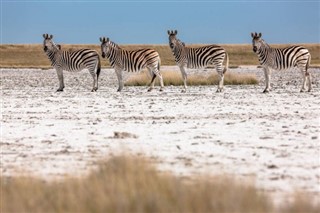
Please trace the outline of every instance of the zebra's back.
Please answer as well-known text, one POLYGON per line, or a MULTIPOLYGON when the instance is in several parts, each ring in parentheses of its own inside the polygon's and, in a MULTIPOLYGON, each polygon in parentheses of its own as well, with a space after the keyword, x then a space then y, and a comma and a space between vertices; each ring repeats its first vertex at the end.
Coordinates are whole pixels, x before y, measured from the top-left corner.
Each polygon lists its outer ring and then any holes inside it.
POLYGON ((61 55, 61 66, 62 66, 64 70, 73 72, 76 71, 80 71, 85 68, 90 70, 94 69, 97 64, 99 60, 99 56, 97 52, 95 50, 87 49, 79 49, 81 50, 67 51, 63 51, 61 55))
POLYGON ((224 59, 226 52, 223 48, 217 45, 207 45, 209 46, 205 46, 196 48, 186 48, 187 50, 186 56, 187 60, 187 67, 190 68, 200 68, 208 66, 208 65, 221 63, 224 59))
POLYGON ((270 67, 277 70, 281 70, 288 69, 294 67, 305 67, 309 62, 311 56, 308 50, 309 49, 303 48, 305 47, 294 45, 296 46, 292 46, 283 48, 270 48, 270 50, 268 53, 269 56, 265 55, 265 56, 260 58, 260 61, 261 65, 269 66, 270 67))
POLYGON ((152 49, 141 49, 137 50, 133 50, 129 51, 125 50, 122 50, 121 55, 122 53, 121 61, 123 66, 123 70, 130 72, 135 72, 139 71, 144 68, 149 66, 152 67, 158 66, 160 59, 158 52, 152 49))

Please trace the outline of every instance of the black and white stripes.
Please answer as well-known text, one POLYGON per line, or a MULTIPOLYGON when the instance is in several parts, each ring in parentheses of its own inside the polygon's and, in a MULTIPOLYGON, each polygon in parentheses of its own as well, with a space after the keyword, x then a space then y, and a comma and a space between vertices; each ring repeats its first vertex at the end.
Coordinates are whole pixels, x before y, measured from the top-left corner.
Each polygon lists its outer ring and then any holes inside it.
POLYGON ((302 74, 303 78, 303 82, 302 87, 300 91, 302 92, 306 90, 311 92, 311 77, 308 71, 311 59, 311 55, 307 49, 301 46, 292 46, 285 48, 280 49, 271 47, 261 38, 262 34, 251 33, 252 39, 253 51, 258 55, 259 61, 263 68, 265 73, 266 83, 266 87, 264 92, 270 92, 270 87, 271 69, 278 70, 282 70, 297 67, 299 68, 302 74), (308 83, 308 89, 306 87, 308 83))
POLYGON ((176 36, 177 34, 177 30, 173 31, 168 30, 169 40, 169 44, 174 56, 176 62, 180 69, 183 78, 184 84, 184 88, 183 92, 185 92, 187 88, 187 77, 186 68, 204 68, 210 65, 214 65, 219 76, 219 82, 217 92, 221 92, 223 89, 224 73, 227 71, 229 64, 228 54, 226 52, 223 48, 217 45, 213 45, 203 46, 198 48, 194 48, 186 47, 184 43, 179 40, 176 36), (223 62, 226 57, 226 64, 223 69, 223 62))
MULTIPOLYGON (((260 64, 263 68, 266 82, 266 86, 263 92, 269 92, 271 88, 270 83, 271 73, 271 69, 278 70, 282 70, 296 67, 301 71, 303 78, 302 86, 300 91, 311 91, 311 75, 309 69, 311 58, 311 54, 306 48, 297 45, 284 48, 271 48, 261 37, 262 33, 251 33, 253 50, 258 56, 260 64)), ((168 30, 167 33, 169 37, 169 45, 174 57, 175 61, 181 72, 184 85, 183 93, 187 91, 187 68, 194 69, 198 69, 210 67, 214 67, 218 74, 219 79, 217 92, 223 91, 224 75, 229 66, 229 57, 225 49, 217 45, 208 45, 195 48, 188 47, 181 41, 177 37, 177 31, 168 30)), ((161 60, 158 52, 152 49, 147 49, 125 50, 115 43, 108 39, 110 38, 100 37, 100 45, 103 58, 108 58, 111 65, 115 70, 118 81, 118 91, 122 90, 124 86, 123 77, 123 71, 132 72, 137 72, 146 68, 152 77, 148 91, 151 91, 154 87, 156 77, 159 78, 161 86, 160 91, 164 88, 163 78, 160 72, 160 66, 161 60)), ((63 91, 64 87, 64 83, 63 70, 74 72, 88 69, 93 79, 93 86, 92 91, 97 91, 98 87, 98 80, 101 69, 100 57, 96 50, 88 49, 82 49, 71 51, 65 51, 61 50, 61 46, 54 43, 52 39, 53 35, 43 34, 43 48, 57 73, 59 81, 59 87, 56 91, 63 91)))
POLYGON ((154 87, 154 81, 157 76, 160 80, 161 87, 159 91, 162 91, 164 86, 162 76, 160 72, 160 58, 159 53, 152 49, 141 49, 129 51, 121 48, 115 43, 109 40, 109 38, 102 37, 100 38, 101 44, 101 50, 103 58, 107 57, 111 65, 115 70, 118 80, 119 85, 118 92, 122 90, 124 85, 122 77, 122 72, 124 71, 133 72, 137 72, 143 69, 143 68, 147 68, 152 78, 148 91, 151 91, 154 87))
POLYGON ((63 70, 73 72, 80 71, 84 69, 88 69, 93 79, 93 86, 92 91, 96 91, 98 88, 98 79, 101 69, 100 59, 98 53, 94 50, 87 49, 83 49, 72 51, 65 51, 61 50, 61 46, 56 44, 52 41, 53 35, 43 34, 44 39, 43 46, 44 50, 46 53, 52 65, 56 70, 58 76, 59 82, 59 87, 57 91, 63 91, 64 87, 63 70))

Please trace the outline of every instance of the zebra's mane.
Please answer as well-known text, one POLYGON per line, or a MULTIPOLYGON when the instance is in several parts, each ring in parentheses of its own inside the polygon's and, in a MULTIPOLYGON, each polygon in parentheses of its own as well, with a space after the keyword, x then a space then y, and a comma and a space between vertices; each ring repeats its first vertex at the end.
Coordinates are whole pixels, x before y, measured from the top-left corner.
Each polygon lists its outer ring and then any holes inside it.
POLYGON ((108 41, 111 46, 112 47, 117 49, 121 49, 119 45, 114 42, 110 40, 108 41))
POLYGON ((51 39, 51 43, 52 43, 54 48, 56 49, 54 50, 60 50, 57 44, 52 40, 51 39))
POLYGON ((53 48, 49 50, 49 48, 46 52, 46 53, 50 58, 50 55, 56 54, 60 52, 58 51, 62 51, 61 50, 57 44, 55 44, 55 42, 51 40, 51 42, 53 46, 53 48))
POLYGON ((183 46, 185 46, 185 43, 181 41, 181 40, 176 38, 176 39, 180 45, 181 44, 183 46))
POLYGON ((263 45, 269 47, 267 48, 271 48, 269 44, 261 38, 260 37, 260 41, 263 45))

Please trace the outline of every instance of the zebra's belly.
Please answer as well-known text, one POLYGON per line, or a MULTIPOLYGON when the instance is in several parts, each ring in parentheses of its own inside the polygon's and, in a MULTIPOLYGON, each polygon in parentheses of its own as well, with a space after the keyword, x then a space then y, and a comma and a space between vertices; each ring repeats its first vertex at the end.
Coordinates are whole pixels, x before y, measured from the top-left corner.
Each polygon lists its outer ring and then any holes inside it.
POLYGON ((209 66, 210 65, 199 65, 191 64, 187 64, 187 68, 192 69, 203 69, 209 66))
POLYGON ((141 67, 142 68, 134 67, 127 67, 115 66, 115 68, 114 66, 115 70, 121 70, 127 72, 139 72, 145 68, 145 66, 141 67))
POLYGON ((292 65, 286 66, 280 66, 272 64, 270 65, 265 65, 265 66, 274 70, 283 71, 281 70, 286 70, 296 67, 294 66, 290 66, 292 65))
POLYGON ((79 72, 87 68, 84 67, 74 68, 65 67, 61 68, 65 71, 72 72, 79 72))

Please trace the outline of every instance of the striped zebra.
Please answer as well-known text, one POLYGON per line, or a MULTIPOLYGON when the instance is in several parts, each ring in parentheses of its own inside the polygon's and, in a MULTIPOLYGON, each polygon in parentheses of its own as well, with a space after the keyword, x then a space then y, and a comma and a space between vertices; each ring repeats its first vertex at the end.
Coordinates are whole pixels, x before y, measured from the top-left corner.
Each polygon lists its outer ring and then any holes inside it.
POLYGON ((310 63, 311 59, 311 55, 307 49, 303 47, 299 46, 293 46, 285 48, 272 48, 261 38, 262 34, 251 33, 252 39, 253 50, 258 56, 259 61, 262 66, 264 70, 266 82, 266 89, 262 92, 266 93, 270 91, 270 87, 271 69, 278 70, 282 70, 297 67, 301 70, 303 78, 303 83, 300 92, 304 92, 306 89, 307 82, 308 83, 308 87, 307 91, 310 92, 311 90, 311 76, 308 70, 310 63))
POLYGON ((229 62, 228 54, 226 52, 223 48, 217 45, 213 45, 203 46, 198 48, 194 48, 186 47, 184 43, 179 40, 176 36, 177 34, 177 30, 173 31, 167 31, 169 38, 169 44, 175 58, 175 60, 180 69, 184 83, 184 90, 181 92, 186 92, 187 88, 187 77, 186 68, 203 68, 207 67, 211 65, 215 66, 217 73, 218 71, 219 80, 217 92, 222 92, 223 88, 224 77, 224 73, 228 70, 229 62), (223 69, 223 62, 226 57, 226 64, 223 69))
POLYGON ((101 44, 101 49, 103 58, 107 57, 111 65, 115 70, 118 80, 119 87, 117 91, 120 92, 124 86, 123 79, 122 75, 123 71, 134 72, 138 72, 146 67, 152 77, 149 90, 150 92, 154 88, 155 78, 159 77, 161 86, 160 91, 162 91, 164 87, 163 80, 162 76, 160 72, 160 58, 158 52, 152 49, 143 49, 128 51, 121 48, 115 43, 108 38, 102 37, 100 38, 101 44))
POLYGON ((88 69, 93 79, 93 85, 92 92, 97 91, 98 87, 98 80, 101 69, 99 54, 95 50, 85 49, 81 49, 73 51, 65 51, 61 50, 61 46, 54 43, 52 39, 54 35, 43 34, 44 41, 43 46, 45 52, 50 60, 52 65, 56 70, 58 76, 59 82, 59 87, 56 92, 62 92, 64 88, 64 83, 63 70, 73 72, 80 71, 84 69, 88 69))

